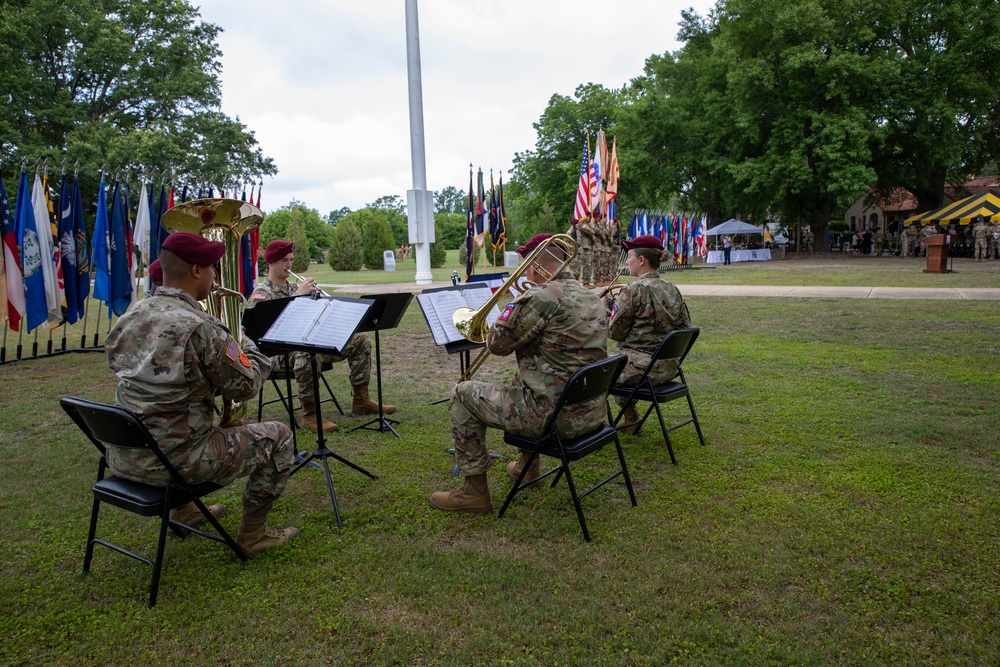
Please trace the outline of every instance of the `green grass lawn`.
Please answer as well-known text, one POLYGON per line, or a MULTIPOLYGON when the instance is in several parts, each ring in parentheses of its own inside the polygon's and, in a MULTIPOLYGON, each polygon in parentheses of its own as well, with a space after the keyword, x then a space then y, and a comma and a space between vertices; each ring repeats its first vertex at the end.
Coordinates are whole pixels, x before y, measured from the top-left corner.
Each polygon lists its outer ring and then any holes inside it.
MULTIPOLYGON (((685 366, 708 445, 701 447, 691 426, 673 433, 679 466, 672 465, 655 426, 623 441, 640 505, 631 509, 623 484, 611 484, 583 501, 594 542, 584 543, 565 486, 522 494, 504 518, 447 515, 427 507, 430 492, 451 487, 447 405, 426 405, 447 393, 458 377, 458 360, 435 347, 415 303, 397 329, 382 335, 386 400, 397 405, 401 438, 368 431, 332 434, 331 448, 380 476, 375 482, 335 462, 332 470, 345 527, 337 530, 321 472, 305 469, 292 479, 273 516, 277 525, 297 525, 302 536, 241 566, 216 544, 194 539, 169 542, 157 608, 145 608, 148 568, 98 546, 90 575, 80 574, 98 456, 57 405, 62 394, 113 401, 113 382, 100 354, 77 354, 0 366, 0 450, 6 462, 0 497, 2 527, 0 665, 159 665, 376 665, 951 664, 982 665, 1000 663, 1000 461, 996 420, 1000 391, 1000 311, 996 302, 694 297, 688 304, 702 335, 685 366)), ((106 508, 99 532, 148 555, 155 543, 156 522, 106 508)), ((581 484, 599 479, 615 457, 611 449, 580 464, 581 484)), ((236 530, 242 480, 212 498, 231 509, 223 523, 236 530)), ((499 463, 488 474, 496 508, 510 487, 499 463)), ((480 379, 509 378, 513 360, 492 358, 480 379)), ((344 366, 327 373, 341 401, 350 400, 344 366)), ((498 453, 513 454, 491 430, 489 444, 498 453)), ((765 270, 735 264, 730 276, 765 270)), ((678 420, 686 410, 675 402, 666 411, 678 420)), ((345 428, 361 418, 333 416, 345 428)), ((313 435, 301 432, 300 446, 311 447, 313 435)), ((689 275, 722 274, 722 268, 684 273, 689 275)))

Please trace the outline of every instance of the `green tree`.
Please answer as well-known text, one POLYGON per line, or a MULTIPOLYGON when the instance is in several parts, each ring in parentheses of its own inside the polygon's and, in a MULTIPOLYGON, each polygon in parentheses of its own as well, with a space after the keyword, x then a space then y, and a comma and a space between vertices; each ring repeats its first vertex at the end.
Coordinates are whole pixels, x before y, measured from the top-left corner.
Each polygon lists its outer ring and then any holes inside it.
POLYGON ((386 222, 389 226, 395 246, 409 244, 408 221, 406 215, 406 207, 401 197, 397 195, 384 195, 365 208, 377 212, 378 217, 386 222))
POLYGON ((399 214, 394 211, 389 211, 370 208, 366 208, 352 213, 343 218, 338 226, 349 220, 356 225, 361 237, 364 249, 363 256, 363 264, 370 269, 379 269, 383 267, 382 255, 383 251, 396 248, 389 222, 391 217, 399 214))
MULTIPOLYGON (((447 249, 445 244, 442 239, 442 224, 436 220, 435 225, 435 234, 436 242, 430 244, 429 250, 430 258, 430 264, 431 268, 438 268, 444 266, 447 258, 447 249)), ((448 215, 455 215, 453 214, 445 214, 448 215)))
POLYGON ((943 206, 945 183, 984 173, 995 173, 1000 137, 1000 41, 1000 12, 995 2, 975 0, 926 0, 922 2, 888 0, 877 4, 864 28, 868 37, 861 47, 879 55, 887 74, 869 101, 874 107, 870 123, 882 131, 873 135, 874 167, 878 174, 878 184, 884 193, 894 187, 905 187, 916 196, 920 212, 943 206))
POLYGON ((300 219, 305 231, 307 242, 303 245, 296 244, 295 257, 302 256, 306 258, 322 259, 324 250, 330 247, 330 234, 333 228, 321 219, 317 210, 308 208, 303 202, 295 200, 278 210, 267 215, 261 226, 261 244, 263 248, 271 241, 277 239, 293 240, 291 236, 292 231, 291 227, 293 220, 300 219))
POLYGON ((79 159, 84 192, 96 191, 98 167, 144 165, 160 172, 170 168, 175 176, 188 183, 230 183, 277 172, 272 160, 264 156, 252 133, 237 119, 230 119, 220 111, 218 26, 200 20, 197 9, 185 0, 26 0, 0 3, 0 78, 13 103, 0 105, 0 161, 17 162, 22 157, 50 156, 56 161, 65 153, 71 163, 79 159))
MULTIPOLYGON (((293 209, 290 224, 290 232, 291 240, 295 245, 296 249, 304 248, 309 245, 309 241, 307 237, 301 211, 297 209, 293 209)), ((311 257, 309 253, 298 251, 293 252, 293 263, 292 270, 298 273, 305 272, 309 267, 311 257)))
POLYGON ((350 208, 345 206, 337 210, 334 210, 330 212, 326 219, 327 223, 334 227, 336 227, 339 221, 345 216, 351 212, 350 208))
POLYGON ((437 243, 442 245, 444 249, 456 249, 464 245, 467 232, 467 213, 435 213, 435 226, 437 243))
POLYGON ((363 256, 364 248, 361 236, 352 220, 345 217, 336 227, 333 231, 329 256, 329 264, 334 270, 345 271, 356 271, 361 269, 363 265, 363 256))
POLYGON ((446 186, 443 190, 434 192, 435 208, 435 213, 455 213, 462 214, 467 213, 468 207, 468 193, 461 190, 453 186, 446 186))

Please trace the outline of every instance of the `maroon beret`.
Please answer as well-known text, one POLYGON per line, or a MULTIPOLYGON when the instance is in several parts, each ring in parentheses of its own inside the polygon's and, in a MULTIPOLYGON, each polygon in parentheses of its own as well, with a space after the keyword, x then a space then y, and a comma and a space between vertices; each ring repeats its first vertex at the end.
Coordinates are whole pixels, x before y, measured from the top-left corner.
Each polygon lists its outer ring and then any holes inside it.
POLYGON ((148 274, 151 280, 162 283, 163 281, 163 273, 159 259, 153 261, 149 267, 148 274))
POLYGON ((622 246, 625 250, 629 250, 639 248, 648 248, 662 250, 663 248, 661 241, 658 237, 650 235, 642 235, 630 241, 622 241, 622 246))
POLYGON ((294 243, 279 239, 270 242, 265 248, 264 257, 266 263, 273 263, 279 261, 293 251, 294 247, 294 243))
POLYGON ((202 236, 191 232, 175 232, 170 234, 163 243, 163 247, 172 251, 180 258, 190 264, 200 266, 211 266, 218 262, 225 253, 226 247, 223 242, 209 241, 202 236))
POLYGON ((552 234, 548 233, 540 233, 531 238, 524 246, 517 248, 517 252, 522 258, 526 258, 538 245, 547 239, 552 237, 552 234))

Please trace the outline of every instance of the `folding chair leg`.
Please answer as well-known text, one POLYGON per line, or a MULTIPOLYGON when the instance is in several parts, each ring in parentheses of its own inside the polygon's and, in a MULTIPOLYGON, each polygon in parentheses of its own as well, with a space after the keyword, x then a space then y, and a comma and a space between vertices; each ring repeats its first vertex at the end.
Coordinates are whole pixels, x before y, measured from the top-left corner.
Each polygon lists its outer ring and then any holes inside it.
POLYGON ((615 442, 622 472, 630 498, 633 507, 637 506, 637 502, 632 483, 620 442, 616 437, 615 442))
POLYGON ((690 393, 686 395, 694 424, 696 428, 699 439, 702 446, 705 446, 705 440, 703 436, 699 421, 698 420, 690 393))
POLYGON ((165 547, 167 531, 169 524, 169 504, 165 502, 162 516, 156 555, 153 567, 152 579, 150 587, 149 606, 151 609, 156 603, 159 583, 165 547))
POLYGON ((580 500, 577 493, 570 469, 565 458, 562 462, 563 468, 566 474, 567 481, 578 518, 586 542, 592 541, 586 523, 580 500))
POLYGON ((90 567, 92 560, 94 548, 94 542, 96 535, 96 528, 99 514, 100 500, 95 496, 93 503, 91 521, 87 541, 83 571, 85 573, 89 572, 90 567))
POLYGON ((677 463, 669 435, 669 431, 666 426, 658 402, 654 401, 652 405, 656 411, 661 429, 671 460, 674 465, 677 465, 677 463))
POLYGON ((533 452, 527 463, 522 469, 518 477, 515 481, 504 502, 498 514, 498 519, 503 517, 506 511, 514 497, 521 489, 521 485, 524 478, 534 459, 538 456, 537 452, 533 452))

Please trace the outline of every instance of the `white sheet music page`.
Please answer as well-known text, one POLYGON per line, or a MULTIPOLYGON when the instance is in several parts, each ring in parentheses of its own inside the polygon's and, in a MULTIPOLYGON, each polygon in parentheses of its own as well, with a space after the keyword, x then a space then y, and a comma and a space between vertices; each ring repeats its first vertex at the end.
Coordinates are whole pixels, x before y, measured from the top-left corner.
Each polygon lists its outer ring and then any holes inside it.
MULTIPOLYGON (((477 310, 493 296, 493 291, 487 286, 482 288, 473 288, 464 290, 465 299, 470 307, 477 310)), ((494 306, 487 316, 486 320, 491 326, 500 315, 500 311, 498 307, 494 306)))
POLYGON ((424 312, 436 345, 443 345, 451 341, 448 338, 443 326, 441 315, 437 310, 433 299, 434 293, 429 294, 421 294, 417 295, 418 303, 424 312))
POLYGON ((302 298, 293 300, 287 305, 274 323, 261 340, 269 342, 299 343, 303 342, 309 331, 322 312, 327 306, 328 301, 302 298))
POLYGON ((334 348, 339 352, 345 348, 350 338, 366 314, 371 304, 333 299, 328 302, 328 306, 324 311, 317 326, 308 337, 308 342, 319 347, 328 348, 334 348))

